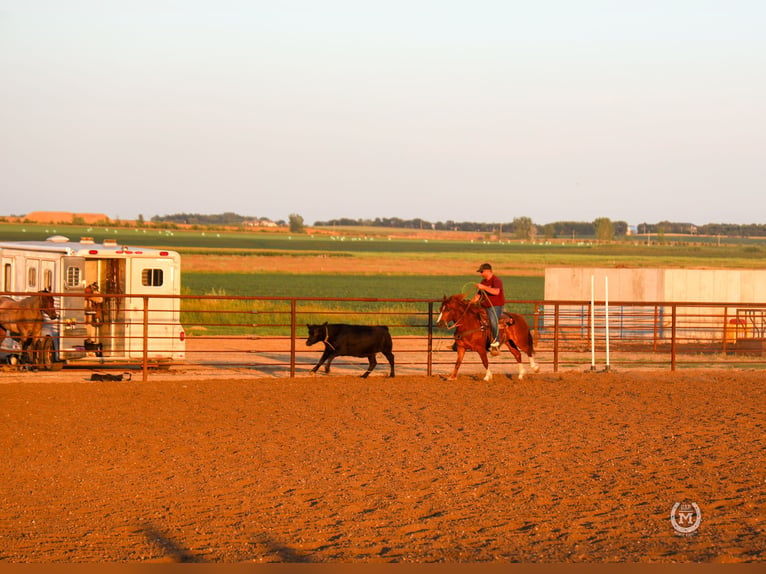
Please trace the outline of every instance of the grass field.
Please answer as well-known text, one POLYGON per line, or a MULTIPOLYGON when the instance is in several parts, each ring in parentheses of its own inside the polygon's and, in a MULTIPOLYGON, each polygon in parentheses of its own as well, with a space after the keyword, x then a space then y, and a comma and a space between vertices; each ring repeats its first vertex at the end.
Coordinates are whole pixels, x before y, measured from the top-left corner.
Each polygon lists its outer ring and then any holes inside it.
POLYGON ((701 238, 649 243, 636 240, 625 240, 599 244, 587 238, 575 241, 531 242, 496 240, 455 239, 453 234, 442 240, 438 231, 424 238, 412 238, 390 231, 388 235, 369 235, 358 229, 356 234, 332 236, 325 235, 251 232, 151 229, 83 226, 0 224, 0 241, 43 240, 52 235, 64 235, 74 239, 84 236, 93 237, 98 243, 108 238, 130 246, 150 246, 176 249, 183 254, 211 254, 222 253, 244 257, 266 257, 285 254, 304 255, 318 254, 368 256, 375 257, 384 254, 406 258, 426 254, 433 257, 463 257, 467 260, 491 258, 495 261, 537 261, 549 265, 604 265, 657 266, 766 267, 766 239, 723 238, 720 245, 701 238))
MULTIPOLYGON (((443 296, 461 292, 467 285, 476 281, 478 277, 468 276, 462 278, 451 276, 386 276, 382 277, 365 275, 322 275, 316 274, 291 276, 287 278, 282 274, 206 273, 185 272, 183 276, 183 292, 187 294, 249 296, 316 298, 372 298, 395 299, 439 299, 443 296)), ((508 297, 520 300, 537 300, 543 298, 543 277, 504 277, 508 297)))
MULTIPOLYGON (((361 314, 368 322, 402 324, 398 334, 424 333, 407 327, 423 328, 427 323, 427 302, 395 301, 412 299, 430 301, 440 300, 443 296, 462 292, 471 294, 476 277, 333 275, 295 275, 287 277, 283 274, 206 273, 185 272, 183 278, 185 295, 194 295, 259 297, 265 299, 239 301, 228 299, 183 300, 183 325, 205 325, 205 333, 243 333, 251 330, 247 324, 254 321, 268 328, 261 327, 259 332, 272 334, 285 332, 284 328, 272 328, 285 322, 290 312, 289 301, 272 300, 268 298, 299 298, 308 300, 299 302, 302 323, 340 322, 349 321, 350 317, 358 321, 361 314), (360 299, 387 299, 384 303, 371 301, 326 301, 337 298, 360 299)), ((541 300, 543 296, 544 282, 542 277, 504 277, 508 299, 515 301, 541 300)), ((533 308, 531 304, 509 302, 506 310, 528 314, 533 308)))
MULTIPOLYGON (((413 230, 341 229, 336 236, 271 232, 246 232, 198 230, 172 230, 85 226, 0 224, 0 241, 43 240, 52 235, 64 235, 74 239, 87 235, 99 243, 108 238, 125 245, 170 248, 182 253, 182 294, 279 298, 302 298, 411 299, 434 300, 459 292, 469 293, 478 277, 473 272, 478 262, 491 261, 505 282, 508 311, 529 313, 531 305, 513 302, 542 300, 544 296, 544 269, 553 266, 766 268, 766 242, 730 239, 717 243, 679 241, 647 244, 639 241, 595 242, 587 240, 532 243, 506 240, 477 240, 475 236, 438 233, 412 238, 413 230)), ((285 304, 273 301, 247 302, 184 299, 184 325, 205 325, 207 332, 247 331, 252 320, 249 315, 257 311, 259 323, 274 325, 284 322, 285 304), (210 325, 212 316, 219 325, 210 325)), ((407 310, 404 303, 355 303, 304 301, 300 306, 311 313, 304 318, 320 321, 356 313, 395 314, 407 310)), ((405 314, 404 324, 414 321, 405 314)))

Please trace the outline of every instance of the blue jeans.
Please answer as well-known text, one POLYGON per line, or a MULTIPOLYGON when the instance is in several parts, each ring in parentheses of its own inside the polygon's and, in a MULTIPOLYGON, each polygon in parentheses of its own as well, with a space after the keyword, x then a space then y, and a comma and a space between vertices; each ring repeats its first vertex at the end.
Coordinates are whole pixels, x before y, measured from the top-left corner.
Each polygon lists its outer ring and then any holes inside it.
POLYGON ((503 306, 496 306, 492 307, 487 307, 486 309, 489 320, 492 333, 493 341, 499 341, 499 319, 503 311, 503 306))

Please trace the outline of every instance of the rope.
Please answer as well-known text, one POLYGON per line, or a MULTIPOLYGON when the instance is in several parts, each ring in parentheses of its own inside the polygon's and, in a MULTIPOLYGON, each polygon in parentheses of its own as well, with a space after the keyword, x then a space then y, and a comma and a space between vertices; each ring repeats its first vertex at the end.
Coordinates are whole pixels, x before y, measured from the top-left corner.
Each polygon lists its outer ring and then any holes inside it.
POLYGON ((329 329, 327 325, 325 325, 325 329, 326 333, 325 338, 323 342, 330 347, 333 351, 337 349, 329 342, 329 329))

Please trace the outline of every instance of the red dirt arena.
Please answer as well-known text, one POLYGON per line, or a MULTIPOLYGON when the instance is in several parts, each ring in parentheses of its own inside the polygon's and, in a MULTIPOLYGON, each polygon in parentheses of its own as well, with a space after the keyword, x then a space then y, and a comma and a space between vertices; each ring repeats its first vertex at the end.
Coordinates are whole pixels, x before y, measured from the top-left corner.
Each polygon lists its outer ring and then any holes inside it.
POLYGON ((490 384, 468 369, 453 383, 438 377, 406 375, 389 380, 381 368, 365 380, 349 374, 287 377, 254 376, 243 370, 220 374, 173 369, 151 375, 148 381, 91 382, 87 372, 0 373, 0 563, 275 562, 354 563, 491 562, 756 562, 766 560, 766 428, 766 393, 763 371, 718 369, 678 371, 542 372, 521 380, 498 374, 490 384))

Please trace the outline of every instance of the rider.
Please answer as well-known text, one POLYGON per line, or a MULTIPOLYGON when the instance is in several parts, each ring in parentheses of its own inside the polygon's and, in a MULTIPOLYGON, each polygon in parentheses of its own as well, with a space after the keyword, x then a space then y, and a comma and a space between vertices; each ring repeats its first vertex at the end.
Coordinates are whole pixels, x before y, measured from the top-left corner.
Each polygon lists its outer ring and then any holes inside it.
POLYGON ((499 339, 499 320, 503 311, 505 300, 502 280, 493 273, 492 266, 488 263, 483 263, 477 270, 483 277, 482 281, 476 284, 477 292, 471 301, 475 303, 480 300, 481 305, 486 309, 489 320, 492 333, 492 341, 490 345, 490 351, 492 355, 497 355, 499 351, 500 340, 499 339))

